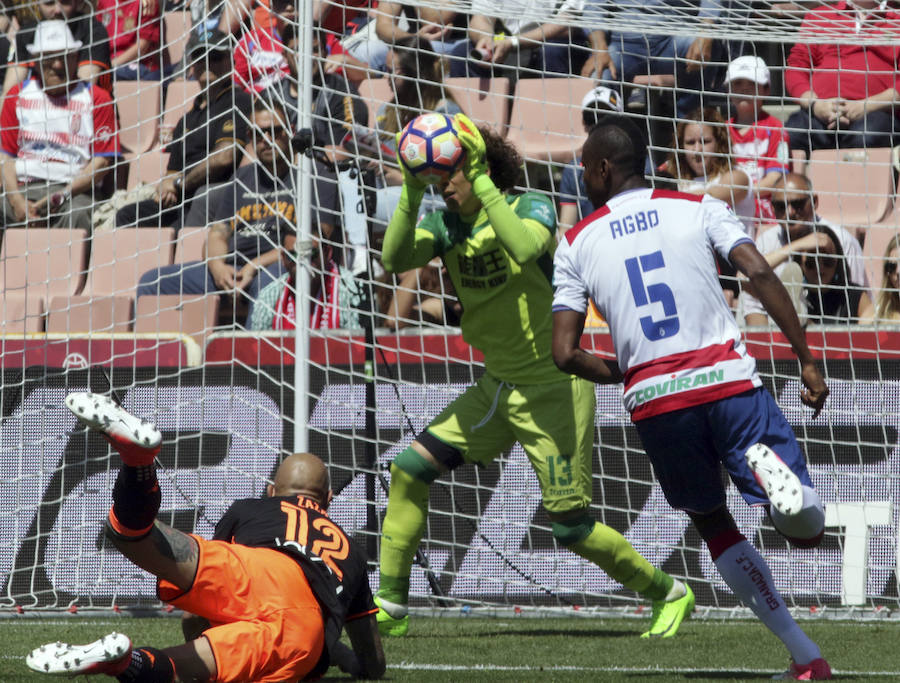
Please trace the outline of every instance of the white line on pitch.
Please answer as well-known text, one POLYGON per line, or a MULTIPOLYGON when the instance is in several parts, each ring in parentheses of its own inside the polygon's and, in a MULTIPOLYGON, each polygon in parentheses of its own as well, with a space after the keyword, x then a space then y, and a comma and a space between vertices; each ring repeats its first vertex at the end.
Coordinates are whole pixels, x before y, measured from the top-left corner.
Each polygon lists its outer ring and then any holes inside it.
MULTIPOLYGON (((672 667, 587 667, 568 665, 536 666, 518 665, 520 666, 482 664, 476 665, 420 664, 409 662, 401 662, 397 664, 388 664, 388 669, 435 671, 512 671, 535 672, 558 671, 610 673, 661 673, 688 674, 709 673, 718 671, 722 673, 767 674, 773 673, 774 669, 766 669, 731 667, 716 669, 709 667, 690 668, 672 667)), ((900 671, 854 671, 833 669, 833 673, 847 676, 866 677, 900 677, 900 671)))

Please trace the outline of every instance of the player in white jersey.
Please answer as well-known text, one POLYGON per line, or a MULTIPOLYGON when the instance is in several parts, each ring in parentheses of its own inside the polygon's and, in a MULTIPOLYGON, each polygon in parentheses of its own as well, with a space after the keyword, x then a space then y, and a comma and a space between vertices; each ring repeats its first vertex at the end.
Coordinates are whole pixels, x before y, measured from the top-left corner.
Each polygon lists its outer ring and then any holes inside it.
POLYGON ((687 513, 703 538, 724 581, 786 645, 793 661, 785 677, 805 680, 830 678, 830 669, 820 651, 791 617, 762 556, 741 534, 725 504, 722 464, 748 504, 766 506, 776 528, 796 546, 815 547, 824 533, 824 511, 807 472, 805 458, 788 423, 770 394, 763 387, 718 285, 713 249, 749 278, 760 299, 792 345, 801 362, 802 401, 819 413, 829 392, 811 354, 787 292, 728 207, 717 199, 647 188, 643 176, 646 152, 639 131, 630 122, 606 117, 591 131, 583 151, 585 188, 593 204, 602 207, 567 232, 555 256, 553 356, 561 370, 601 383, 625 382, 624 400, 668 502, 687 513), (617 361, 604 361, 579 347, 589 297, 609 323, 617 361))

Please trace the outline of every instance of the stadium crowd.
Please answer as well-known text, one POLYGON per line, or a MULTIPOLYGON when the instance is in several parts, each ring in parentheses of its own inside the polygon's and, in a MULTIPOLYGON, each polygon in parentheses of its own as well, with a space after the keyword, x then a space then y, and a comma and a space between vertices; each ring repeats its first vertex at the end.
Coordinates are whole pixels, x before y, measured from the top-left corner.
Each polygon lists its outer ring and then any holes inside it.
MULTIPOLYGON (((311 279, 315 327, 358 325, 354 307, 374 308, 377 324, 391 328, 457 321, 455 294, 435 264, 387 276, 378 257, 381 238, 400 197, 394 134, 423 111, 472 114, 472 88, 498 88, 501 115, 494 128, 519 144, 527 165, 516 188, 550 194, 558 210, 559 236, 595 209, 583 192, 577 128, 588 131, 599 113, 610 111, 638 122, 651 152, 646 171, 654 185, 726 200, 790 287, 800 318, 811 323, 856 323, 895 317, 879 300, 890 301, 891 229, 893 193, 862 219, 848 214, 847 205, 876 203, 864 194, 820 203, 824 191, 813 183, 848 154, 864 149, 868 172, 893 184, 893 169, 867 154, 895 143, 898 55, 895 9, 866 0, 830 2, 806 12, 785 59, 769 64, 756 54, 757 45, 717 38, 714 28, 739 26, 740 17, 728 4, 706 0, 689 12, 675 0, 642 0, 620 7, 606 0, 473 2, 468 12, 364 0, 320 0, 314 4, 312 135, 300 136, 298 103, 303 69, 293 0, 246 0, 230 3, 135 0, 123 3, 50 0, 19 5, 2 16, 3 102, 0 114, 4 229, 47 227, 91 230, 151 229, 207 228, 209 239, 177 263, 164 259, 135 275, 134 296, 222 294, 221 324, 281 329, 294 310, 295 264, 283 245, 292 244, 299 211, 310 210, 317 240, 311 279), (531 129, 516 131, 508 116, 527 104, 519 89, 537 78, 552 94, 554 81, 571 83, 568 101, 583 110, 563 154, 535 152, 529 134, 540 136, 539 102, 526 120, 531 129), (297 161, 305 149, 312 154, 313 196, 301 209, 258 184, 294 191, 297 161), (860 37, 830 45, 814 37, 819 34, 860 37), (690 22, 695 32, 669 31, 675 19, 690 22), (262 314, 254 315, 256 300, 271 283, 262 314), (639 19, 647 29, 643 34, 619 28, 639 19)), ((723 292, 738 319, 750 325, 767 324, 747 283, 720 262, 723 292)), ((439 191, 428 190, 422 214, 445 207, 439 191)))

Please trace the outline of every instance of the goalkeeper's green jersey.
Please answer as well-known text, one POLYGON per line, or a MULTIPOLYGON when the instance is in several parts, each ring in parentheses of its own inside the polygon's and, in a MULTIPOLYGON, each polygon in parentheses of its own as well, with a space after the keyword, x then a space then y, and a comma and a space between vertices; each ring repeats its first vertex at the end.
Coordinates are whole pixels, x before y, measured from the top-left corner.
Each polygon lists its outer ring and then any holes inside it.
POLYGON ((549 237, 543 250, 533 258, 521 264, 516 262, 498 238, 483 208, 472 223, 465 223, 458 214, 442 211, 429 214, 416 226, 416 243, 426 240, 433 242, 434 256, 441 256, 464 309, 460 324, 464 340, 484 354, 487 372, 498 379, 517 384, 539 384, 560 381, 566 376, 554 365, 551 353, 552 321, 552 258, 555 247, 556 218, 552 202, 542 194, 527 193, 504 197, 519 219, 535 222, 547 230, 549 237))

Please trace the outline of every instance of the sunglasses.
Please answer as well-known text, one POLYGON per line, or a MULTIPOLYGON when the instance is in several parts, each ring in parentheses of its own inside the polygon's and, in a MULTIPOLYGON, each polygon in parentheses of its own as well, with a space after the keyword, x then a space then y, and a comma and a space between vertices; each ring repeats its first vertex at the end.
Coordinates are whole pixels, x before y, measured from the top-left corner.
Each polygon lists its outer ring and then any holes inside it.
POLYGON ((785 202, 773 200, 771 202, 774 212, 779 215, 785 215, 788 204, 795 213, 803 210, 809 201, 808 196, 796 199, 785 202))
POLYGON ((897 261, 887 261, 884 265, 884 273, 887 275, 893 275, 897 272, 898 266, 897 261))
POLYGON ((837 268, 842 257, 835 254, 819 254, 806 256, 803 261, 803 268, 810 269, 821 270, 828 267, 837 268))

